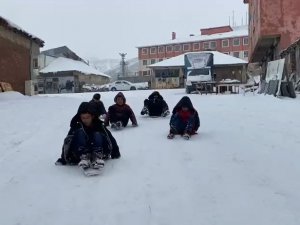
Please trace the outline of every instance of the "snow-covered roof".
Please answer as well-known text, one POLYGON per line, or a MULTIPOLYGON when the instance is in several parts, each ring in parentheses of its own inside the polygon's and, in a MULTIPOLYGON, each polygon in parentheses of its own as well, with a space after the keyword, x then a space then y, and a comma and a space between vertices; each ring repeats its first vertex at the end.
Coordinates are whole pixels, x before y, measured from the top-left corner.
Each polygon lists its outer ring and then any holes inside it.
POLYGON ((213 53, 214 57, 214 65, 228 65, 243 64, 247 64, 247 62, 239 58, 234 57, 217 51, 204 51, 200 52, 193 52, 185 53, 175 57, 170 58, 165 60, 148 66, 149 67, 174 67, 183 67, 184 65, 184 56, 187 54, 208 53, 213 53))
POLYGON ((62 57, 60 57, 56 59, 46 67, 39 72, 42 73, 53 73, 65 71, 76 71, 80 72, 84 74, 91 74, 98 75, 106 77, 111 78, 110 76, 105 74, 90 66, 81 61, 77 61, 70 59, 62 57))
POLYGON ((0 17, 0 26, 1 24, 3 25, 9 29, 10 29, 18 33, 23 35, 28 38, 31 39, 42 47, 44 46, 44 41, 37 37, 32 34, 31 34, 9 20, 1 16, 0 17))
POLYGON ((182 43, 186 43, 204 41, 215 40, 222 39, 238 37, 248 36, 248 26, 239 26, 237 27, 232 27, 233 31, 228 32, 220 33, 209 35, 205 35, 191 36, 184 38, 179 38, 172 40, 168 40, 160 43, 150 44, 141 45, 136 48, 138 48, 154 46, 169 45, 182 43))

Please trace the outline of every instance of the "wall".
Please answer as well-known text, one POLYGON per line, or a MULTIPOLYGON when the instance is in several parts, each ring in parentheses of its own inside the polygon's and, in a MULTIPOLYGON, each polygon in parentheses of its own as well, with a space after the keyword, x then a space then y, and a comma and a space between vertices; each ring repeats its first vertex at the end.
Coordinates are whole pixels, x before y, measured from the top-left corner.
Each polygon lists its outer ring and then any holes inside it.
POLYGON ((38 74, 38 69, 33 70, 33 59, 38 57, 39 51, 39 45, 31 40, 24 37, 23 36, 9 30, 2 26, 0 26, 0 81, 4 81, 10 83, 15 91, 18 91, 24 94, 25 92, 25 81, 34 79, 38 74))
POLYGON ((26 46, 26 41, 22 38, 18 38, 17 35, 8 35, 7 32, 0 27, 0 81, 7 82, 11 84, 14 90, 20 92, 24 94, 25 92, 25 81, 30 80, 31 76, 30 67, 30 54, 28 46, 26 46), (13 41, 7 39, 7 36, 11 36, 13 41))

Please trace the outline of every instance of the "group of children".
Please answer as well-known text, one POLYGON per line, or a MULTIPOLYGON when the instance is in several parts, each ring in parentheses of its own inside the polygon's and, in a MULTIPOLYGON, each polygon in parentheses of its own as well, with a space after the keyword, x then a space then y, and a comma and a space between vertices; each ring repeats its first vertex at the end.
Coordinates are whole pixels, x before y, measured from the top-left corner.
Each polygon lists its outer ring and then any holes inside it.
MULTIPOLYGON (((128 125, 129 120, 131 120, 132 126, 136 127, 138 124, 134 113, 130 106, 126 103, 126 99, 123 93, 119 92, 114 99, 115 104, 111 105, 106 112, 103 102, 99 99, 102 97, 98 93, 94 94, 93 99, 89 102, 82 102, 80 105, 76 114, 72 119, 70 125, 70 129, 67 136, 64 141, 61 157, 56 162, 57 165, 75 164, 83 168, 90 168, 101 169, 105 165, 105 160, 111 158, 113 159, 121 157, 119 148, 115 139, 107 128, 110 124, 111 129, 118 130, 128 125)), ((167 138, 172 140, 176 134, 182 135, 184 139, 188 140, 191 136, 195 134, 200 126, 200 121, 198 113, 194 107, 189 97, 185 96, 176 104, 173 110, 170 121, 170 129, 167 138)), ((147 115, 151 117, 167 117, 170 113, 168 105, 158 91, 154 91, 148 98, 144 100, 144 106, 140 115, 147 115)))

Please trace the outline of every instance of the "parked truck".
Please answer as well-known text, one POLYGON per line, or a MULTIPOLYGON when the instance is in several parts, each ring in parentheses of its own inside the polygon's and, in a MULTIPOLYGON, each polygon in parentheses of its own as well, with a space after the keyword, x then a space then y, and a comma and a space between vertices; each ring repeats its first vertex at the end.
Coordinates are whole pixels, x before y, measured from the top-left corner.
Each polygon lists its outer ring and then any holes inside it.
POLYGON ((189 53, 185 54, 184 59, 185 66, 184 70, 185 78, 185 83, 186 93, 191 93, 198 90, 200 88, 198 87, 208 88, 207 84, 210 84, 211 89, 212 87, 211 83, 212 84, 215 80, 214 73, 213 74, 214 57, 213 53, 207 52, 197 52, 193 53, 189 53))

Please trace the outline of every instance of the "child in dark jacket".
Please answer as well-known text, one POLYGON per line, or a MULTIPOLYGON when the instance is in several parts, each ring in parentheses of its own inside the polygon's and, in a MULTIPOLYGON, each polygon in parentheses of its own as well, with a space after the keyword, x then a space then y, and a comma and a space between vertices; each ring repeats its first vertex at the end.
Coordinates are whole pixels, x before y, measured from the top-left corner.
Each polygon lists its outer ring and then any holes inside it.
POLYGON ((94 94, 92 100, 90 102, 95 108, 97 113, 97 117, 105 118, 107 113, 104 105, 102 101, 100 100, 101 96, 99 93, 95 93, 97 94, 94 94))
POLYGON ((198 129, 200 126, 200 121, 198 113, 193 106, 191 101, 188 96, 184 96, 177 104, 174 108, 172 112, 172 115, 170 121, 170 131, 168 137, 169 139, 173 139, 176 134, 179 134, 183 136, 186 140, 190 139, 191 135, 195 134, 198 129))
POLYGON ((119 148, 116 141, 112 135, 109 130, 107 130, 102 121, 100 121, 97 115, 97 111, 94 106, 94 105, 88 102, 82 102, 79 107, 76 115, 72 119, 70 123, 70 129, 68 135, 65 139, 62 151, 61 157, 56 162, 57 165, 76 164, 81 167, 85 168, 92 167, 98 169, 102 168, 104 165, 104 160, 111 158, 119 158, 120 156, 119 148))
POLYGON ((109 122, 111 124, 111 128, 116 129, 121 129, 122 127, 126 127, 130 119, 132 123, 132 126, 138 126, 136 118, 134 113, 130 106, 126 103, 126 99, 122 92, 120 92, 114 97, 115 104, 109 107, 107 115, 105 119, 105 126, 109 126, 109 122))
POLYGON ((166 102, 163 98, 158 91, 155 91, 148 97, 149 98, 144 100, 144 106, 141 112, 141 115, 148 115, 151 117, 165 117, 170 114, 168 106, 166 102))

